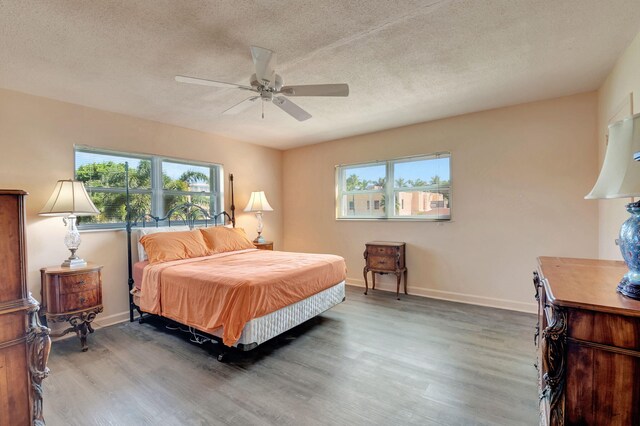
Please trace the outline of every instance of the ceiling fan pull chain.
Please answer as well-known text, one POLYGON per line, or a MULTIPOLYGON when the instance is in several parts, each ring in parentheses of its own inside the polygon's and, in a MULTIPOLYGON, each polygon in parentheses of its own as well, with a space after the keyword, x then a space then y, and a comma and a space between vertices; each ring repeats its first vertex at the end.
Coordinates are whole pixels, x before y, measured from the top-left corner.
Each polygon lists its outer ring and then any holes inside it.
POLYGON ((261 102, 262 110, 262 119, 264 119, 264 101, 261 102))

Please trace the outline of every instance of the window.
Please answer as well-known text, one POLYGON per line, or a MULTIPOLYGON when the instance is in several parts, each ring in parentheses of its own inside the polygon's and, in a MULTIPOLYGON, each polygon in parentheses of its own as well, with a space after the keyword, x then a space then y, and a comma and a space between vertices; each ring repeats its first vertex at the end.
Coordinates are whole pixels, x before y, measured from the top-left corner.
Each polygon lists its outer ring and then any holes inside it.
POLYGON ((430 220, 450 220, 451 198, 450 153, 438 153, 430 155, 397 159, 372 163, 336 166, 337 195, 337 219, 407 219, 430 220))
POLYGON ((129 177, 130 202, 134 218, 148 212, 161 217, 172 208, 183 203, 190 202, 198 205, 211 212, 218 212, 222 210, 221 165, 192 162, 167 158, 96 150, 84 147, 75 147, 75 173, 76 179, 83 181, 92 200, 101 213, 96 216, 79 217, 79 223, 82 228, 113 228, 122 227, 126 221, 126 199, 125 164, 129 165, 129 177))

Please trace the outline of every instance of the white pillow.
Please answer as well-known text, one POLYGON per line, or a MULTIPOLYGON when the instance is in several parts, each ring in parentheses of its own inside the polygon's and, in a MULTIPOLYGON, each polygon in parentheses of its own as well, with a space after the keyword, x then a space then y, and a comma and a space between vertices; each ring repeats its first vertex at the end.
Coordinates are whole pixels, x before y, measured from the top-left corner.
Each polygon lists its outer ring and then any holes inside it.
POLYGON ((137 244, 139 261, 142 262, 148 260, 148 256, 139 240, 145 235, 162 232, 169 232, 188 231, 191 229, 185 225, 183 226, 159 227, 147 227, 138 229, 137 244))

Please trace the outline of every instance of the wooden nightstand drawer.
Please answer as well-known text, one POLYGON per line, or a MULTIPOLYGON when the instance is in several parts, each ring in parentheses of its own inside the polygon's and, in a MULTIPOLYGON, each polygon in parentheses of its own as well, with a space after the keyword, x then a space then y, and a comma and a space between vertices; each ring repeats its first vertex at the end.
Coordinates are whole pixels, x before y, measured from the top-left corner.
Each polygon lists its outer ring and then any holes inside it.
POLYGON ((82 292, 72 293, 60 296, 60 305, 59 307, 61 312, 66 312, 84 309, 100 304, 98 291, 96 289, 82 292))
POLYGON ((81 292, 95 289, 97 287, 99 279, 99 275, 92 273, 86 273, 84 274, 64 275, 60 277, 61 284, 59 290, 61 294, 68 294, 81 292))
POLYGON ((369 255, 367 262, 369 268, 374 269, 394 271, 396 270, 396 261, 395 257, 387 256, 379 256, 369 255))
POLYGON ((370 255, 389 256, 394 256, 398 253, 399 249, 398 247, 373 246, 367 246, 367 250, 370 255))

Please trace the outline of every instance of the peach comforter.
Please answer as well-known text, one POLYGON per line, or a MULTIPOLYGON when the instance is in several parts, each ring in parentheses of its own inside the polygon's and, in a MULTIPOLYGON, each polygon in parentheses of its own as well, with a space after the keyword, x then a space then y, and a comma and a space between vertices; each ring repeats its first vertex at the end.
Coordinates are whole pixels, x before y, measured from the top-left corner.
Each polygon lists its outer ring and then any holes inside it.
POLYGON ((223 326, 223 344, 233 346, 240 337, 245 324, 250 320, 270 313, 320 292, 346 279, 346 266, 343 258, 335 255, 295 253, 249 249, 198 258, 174 261, 145 266, 142 276, 140 296, 140 308, 146 312, 163 316, 209 333, 223 326))

